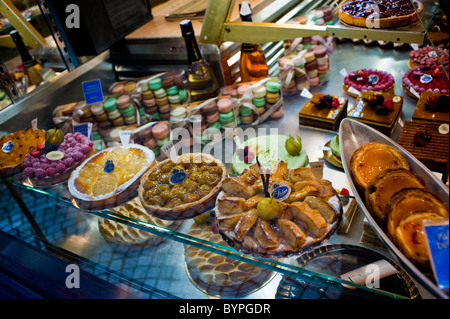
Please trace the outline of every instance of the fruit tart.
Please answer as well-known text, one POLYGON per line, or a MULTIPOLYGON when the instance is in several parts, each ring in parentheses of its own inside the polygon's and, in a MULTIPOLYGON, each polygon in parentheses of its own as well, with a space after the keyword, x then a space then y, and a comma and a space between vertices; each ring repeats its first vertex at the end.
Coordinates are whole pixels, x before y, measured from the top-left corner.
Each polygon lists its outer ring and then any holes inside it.
MULTIPOLYGON (((449 81, 443 69, 439 67, 434 68, 426 67, 415 67, 408 70, 404 75, 402 79, 402 87, 407 94, 412 97, 418 99, 420 98, 421 93, 426 92, 430 92, 444 94, 449 94, 449 81)), ((448 75, 448 66, 446 66, 447 70, 448 75)))
POLYGON ((349 88, 352 88, 360 92, 365 91, 386 92, 393 93, 395 88, 395 81, 393 76, 385 71, 369 69, 359 69, 361 70, 351 71, 345 76, 344 81, 343 88, 345 92, 351 96, 356 97, 359 95, 355 93, 349 88))
POLYGON ((216 198, 222 187, 222 183, 228 175, 226 168, 223 163, 212 156, 208 154, 200 153, 190 153, 179 156, 175 162, 170 158, 160 162, 142 176, 139 188, 139 197, 145 209, 151 214, 159 218, 169 220, 184 219, 191 218, 202 213, 213 206, 216 198))
POLYGON ((28 177, 33 186, 42 187, 50 186, 67 181, 72 171, 85 159, 94 153, 93 143, 88 137, 78 132, 74 133, 69 133, 65 135, 58 129, 51 129, 46 132, 44 144, 39 143, 37 149, 26 155, 22 165, 24 176, 28 177))
POLYGON ((106 209, 118 206, 137 196, 137 191, 140 179, 145 172, 154 165, 155 159, 154 153, 146 147, 136 144, 127 144, 108 148, 92 156, 87 159, 73 171, 68 181, 68 189, 76 204, 81 208, 87 210, 95 210, 106 209))
POLYGON ((449 65, 449 50, 446 48, 436 48, 436 49, 431 46, 424 46, 410 52, 410 57, 408 63, 409 68, 420 67, 433 67, 440 66, 442 61, 442 65, 449 65))
POLYGON ((256 256, 271 257, 286 257, 301 253, 326 239, 333 234, 341 218, 342 204, 330 181, 316 179, 311 168, 304 167, 293 169, 288 169, 287 164, 281 161, 272 167, 269 175, 258 163, 243 171, 239 176, 227 178, 223 184, 223 192, 218 196, 216 204, 216 221, 219 232, 230 246, 240 251, 256 256))
POLYGON ((328 130, 337 131, 342 120, 347 114, 348 99, 342 97, 334 96, 327 94, 315 93, 299 113, 299 123, 306 126, 328 130))
POLYGON ((402 0, 395 0, 389 1, 385 0, 367 1, 354 0, 356 1, 349 1, 340 7, 339 17, 341 21, 347 24, 367 28, 393 28, 410 25, 418 21, 423 11, 423 5, 420 1, 402 0))
MULTIPOLYGON (((269 270, 241 261, 199 248, 192 246, 185 245, 185 255, 186 269, 191 280, 199 289, 212 296, 229 297, 240 297, 261 288, 266 282, 272 278, 273 272, 269 270)), ((187 235, 210 242, 215 245, 228 246, 220 234, 213 231, 212 226, 209 221, 201 222, 196 221, 192 225, 187 235)))
POLYGON ((45 131, 40 129, 34 130, 30 128, 28 129, 20 130, 16 132, 0 137, 0 178, 9 177, 21 171, 22 169, 22 163, 27 154, 37 149, 39 143, 42 144, 45 142, 45 131))

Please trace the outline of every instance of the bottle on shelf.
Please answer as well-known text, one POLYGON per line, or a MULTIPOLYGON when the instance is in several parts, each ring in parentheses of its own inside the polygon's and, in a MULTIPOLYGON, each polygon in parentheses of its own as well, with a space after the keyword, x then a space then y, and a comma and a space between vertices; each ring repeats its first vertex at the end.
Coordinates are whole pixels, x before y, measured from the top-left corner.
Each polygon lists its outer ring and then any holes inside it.
POLYGON ((24 73, 28 76, 28 85, 38 85, 44 81, 42 75, 40 71, 42 67, 38 60, 31 54, 25 45, 22 38, 17 30, 12 30, 10 34, 19 52, 22 62, 24 73))
POLYGON ((195 35, 192 24, 190 20, 183 20, 180 24, 182 35, 185 40, 188 60, 188 72, 187 76, 188 80, 188 85, 190 92, 190 96, 193 101, 199 101, 209 99, 217 96, 219 92, 219 87, 218 82, 212 69, 208 63, 203 57, 200 51, 195 35))
MULTIPOLYGON (((258 81, 268 77, 268 67, 266 58, 263 50, 260 44, 255 44, 243 43, 241 47, 241 53, 239 66, 240 68, 241 81, 244 82, 254 81, 258 81)), ((252 11, 250 3, 251 2, 245 1, 239 4, 240 14, 242 21, 247 22, 252 22, 252 11)))

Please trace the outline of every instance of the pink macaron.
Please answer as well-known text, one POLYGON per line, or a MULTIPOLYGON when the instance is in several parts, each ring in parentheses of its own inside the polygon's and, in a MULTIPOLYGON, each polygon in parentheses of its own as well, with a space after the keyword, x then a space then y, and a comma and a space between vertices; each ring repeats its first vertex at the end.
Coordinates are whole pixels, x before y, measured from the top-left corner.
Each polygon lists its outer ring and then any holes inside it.
POLYGON ((271 114, 270 117, 274 119, 278 119, 282 117, 284 114, 284 112, 283 107, 279 107, 276 111, 271 114))
POLYGON ((317 86, 319 83, 319 77, 317 76, 315 77, 310 78, 310 85, 313 86, 317 86))
POLYGON ((217 106, 219 110, 219 112, 223 113, 227 113, 231 111, 232 109, 232 101, 228 98, 221 98, 223 99, 219 99, 217 103, 217 106))
POLYGON ((161 122, 153 126, 152 131, 153 136, 158 139, 163 139, 169 135, 169 126, 167 122, 161 122))

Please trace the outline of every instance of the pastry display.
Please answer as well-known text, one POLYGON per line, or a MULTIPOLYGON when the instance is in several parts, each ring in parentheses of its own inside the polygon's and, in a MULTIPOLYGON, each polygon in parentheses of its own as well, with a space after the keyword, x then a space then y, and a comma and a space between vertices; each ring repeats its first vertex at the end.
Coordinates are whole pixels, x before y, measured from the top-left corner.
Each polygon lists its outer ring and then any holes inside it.
POLYGON ((397 123, 403 107, 403 97, 401 96, 390 93, 385 93, 369 91, 363 91, 360 96, 358 96, 352 108, 348 112, 347 117, 360 121, 376 129, 389 137, 394 129, 397 123))
POLYGON ((394 28, 409 25, 418 22, 423 10, 423 5, 420 1, 401 0, 387 1, 385 0, 369 1, 352 0, 347 2, 340 6, 339 15, 341 22, 351 25, 366 28, 394 28))
POLYGON ((440 172, 445 174, 448 168, 449 154, 449 145, 448 124, 426 121, 406 121, 403 127, 398 140, 398 143, 408 151, 416 158, 432 171, 440 172))
POLYGON ((409 170, 410 166, 406 158, 395 148, 388 145, 375 142, 372 142, 361 145, 352 155, 350 159, 350 173, 355 184, 360 190, 364 192, 367 186, 376 175, 388 169, 394 169, 403 168, 409 170))
POLYGON ((304 105, 299 114, 299 121, 300 125, 334 131, 338 131, 341 120, 346 117, 347 111, 348 99, 341 97, 318 93, 314 93, 313 97, 304 105))
POLYGON ((130 144, 111 147, 99 152, 87 159, 73 171, 68 181, 68 188, 71 195, 79 207, 88 210, 94 210, 105 209, 115 207, 120 205, 136 196, 140 179, 145 172, 154 165, 155 157, 153 152, 147 148, 137 144, 130 144))
POLYGON ((28 177, 34 186, 51 186, 68 180, 72 171, 85 159, 94 153, 93 142, 86 136, 78 132, 74 133, 69 133, 65 135, 58 129, 51 129, 46 132, 44 145, 39 143, 36 150, 26 155, 22 165, 24 176, 28 177))
POLYGON ((303 167, 290 170, 285 162, 281 161, 270 169, 270 174, 258 163, 245 170, 238 176, 227 178, 223 183, 223 192, 218 196, 216 206, 216 221, 219 232, 230 246, 240 251, 257 256, 267 257, 272 256, 283 257, 298 254, 321 242, 333 234, 341 218, 342 204, 330 181, 315 179, 312 169, 303 167))
MULTIPOLYGON (((155 246, 162 242, 166 238, 138 228, 105 218, 99 218, 98 221, 99 232, 107 242, 115 244, 131 246, 136 245, 155 246)), ((156 218, 148 213, 143 207, 138 197, 137 197, 124 204, 111 209, 112 212, 125 217, 154 225, 167 229, 174 230, 180 226, 181 222, 177 221, 169 221, 156 218)))
POLYGON ((175 162, 169 158, 157 164, 142 176, 139 188, 139 197, 145 209, 151 214, 159 218, 169 220, 190 218, 200 214, 214 205, 216 197, 222 187, 223 180, 228 176, 227 170, 223 163, 208 154, 198 153, 180 155, 175 162))
POLYGON ((306 150, 302 147, 301 138, 299 137, 295 138, 284 135, 265 135, 248 139, 247 141, 238 146, 238 148, 233 156, 231 168, 233 173, 239 175, 242 173, 252 165, 256 163, 256 157, 258 156, 260 163, 266 167, 271 167, 282 161, 286 163, 289 169, 307 166, 309 162, 308 156, 306 150))
POLYGON ((20 172, 22 169, 22 163, 28 153, 37 150, 39 144, 43 144, 45 141, 45 131, 40 129, 34 130, 30 128, 29 129, 25 129, 0 137, 0 177, 8 177, 20 172))
MULTIPOLYGON (((444 71, 439 67, 435 68, 425 67, 415 67, 408 70, 404 75, 402 79, 402 86, 406 93, 410 96, 417 99, 420 98, 420 94, 423 92, 429 92, 445 94, 449 95, 449 81, 444 71)), ((447 74, 448 72, 448 65, 447 67, 447 74)))
POLYGON ((406 188, 420 188, 425 187, 424 181, 416 174, 406 169, 400 168, 402 169, 391 169, 385 170, 378 174, 370 181, 365 190, 365 199, 367 208, 375 219, 383 226, 386 222, 387 218, 386 213, 386 208, 392 196, 399 191, 406 188))
MULTIPOLYGON (((185 256, 186 268, 190 278, 198 288, 210 295, 222 297, 241 297, 260 288, 272 278, 272 271, 241 261, 227 257, 192 246, 185 246, 185 256)), ((210 223, 200 223, 194 222, 191 227, 187 235, 204 240, 217 245, 228 246, 219 233, 213 233, 210 223)))
POLYGON ((387 233, 397 246, 405 255, 409 259, 423 269, 430 269, 431 267, 426 238, 422 222, 425 220, 438 219, 445 219, 448 221, 449 216, 448 209, 440 199, 436 195, 424 188, 408 188, 395 193, 389 202, 387 210, 387 224, 386 222, 387 233))
POLYGON ((447 123, 449 122, 450 103, 448 94, 443 94, 425 91, 420 94, 420 97, 413 114, 412 119, 415 120, 426 120, 447 123))
POLYGON ((410 57, 408 63, 409 68, 420 67, 425 67, 436 68, 434 67, 449 65, 449 50, 446 48, 436 48, 436 49, 431 46, 424 46, 410 52, 410 57))
POLYGON ((384 92, 393 93, 395 88, 395 81, 393 76, 385 71, 369 69, 359 69, 361 70, 352 71, 347 74, 344 79, 343 90, 349 95, 353 97, 358 97, 359 93, 352 92, 351 88, 360 92, 367 91, 384 92))

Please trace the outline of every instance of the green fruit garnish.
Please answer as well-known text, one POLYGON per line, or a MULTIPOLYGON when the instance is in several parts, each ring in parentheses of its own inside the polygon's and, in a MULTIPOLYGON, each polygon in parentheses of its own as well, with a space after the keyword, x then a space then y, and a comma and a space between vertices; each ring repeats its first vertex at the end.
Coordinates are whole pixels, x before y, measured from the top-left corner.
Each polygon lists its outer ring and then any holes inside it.
POLYGON ((257 215, 261 218, 265 220, 272 220, 278 216, 280 212, 280 207, 277 201, 271 198, 265 198, 261 200, 260 200, 257 206, 257 215))
POLYGON ((291 136, 289 136, 285 143, 285 147, 288 154, 292 156, 299 156, 302 149, 302 142, 300 136, 297 136, 297 139, 295 139, 291 136))
POLYGON ((59 145, 64 141, 64 133, 59 129, 53 128, 48 130, 47 129, 45 136, 45 145, 47 145, 54 144, 58 146, 59 145))

